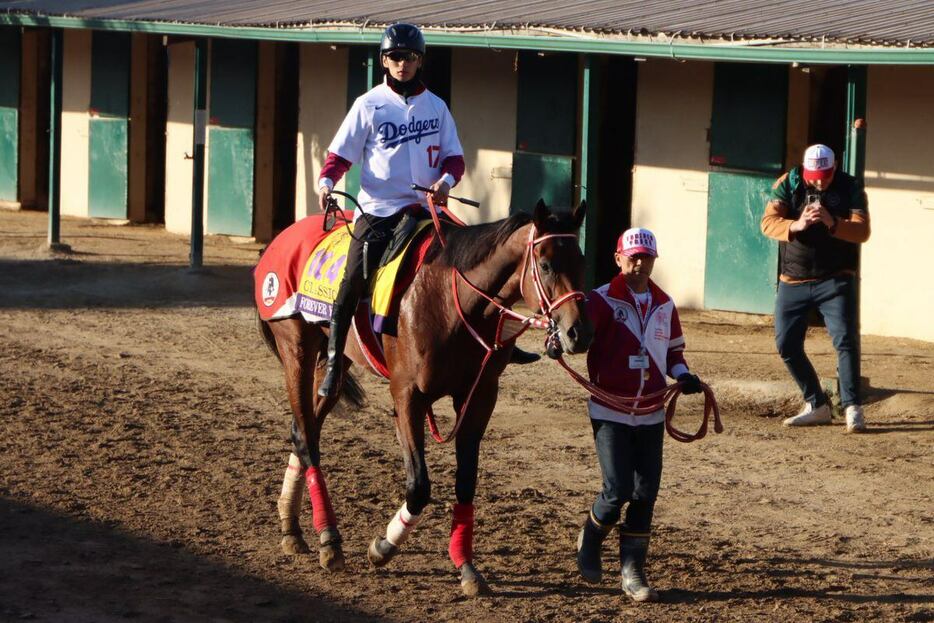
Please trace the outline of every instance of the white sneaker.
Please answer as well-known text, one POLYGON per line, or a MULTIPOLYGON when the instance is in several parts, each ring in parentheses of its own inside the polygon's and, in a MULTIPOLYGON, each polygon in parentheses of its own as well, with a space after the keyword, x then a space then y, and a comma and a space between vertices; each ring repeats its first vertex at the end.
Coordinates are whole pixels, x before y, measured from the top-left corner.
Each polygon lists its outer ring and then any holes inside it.
POLYGON ((862 407, 859 405, 851 405, 846 407, 845 411, 846 427, 846 432, 851 433, 857 433, 864 432, 866 429, 862 407))
POLYGON ((810 403, 806 403, 803 409, 796 415, 783 420, 783 426, 810 426, 831 423, 831 412, 829 404, 825 404, 815 409, 810 403))

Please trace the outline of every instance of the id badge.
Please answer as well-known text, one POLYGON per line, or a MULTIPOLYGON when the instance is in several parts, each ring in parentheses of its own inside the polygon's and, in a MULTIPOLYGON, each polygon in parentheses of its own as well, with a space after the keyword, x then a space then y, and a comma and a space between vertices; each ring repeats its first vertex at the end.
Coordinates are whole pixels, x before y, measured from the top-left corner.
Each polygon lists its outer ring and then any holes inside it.
POLYGON ((649 354, 641 354, 639 355, 629 355, 629 365, 630 369, 649 369, 649 354))

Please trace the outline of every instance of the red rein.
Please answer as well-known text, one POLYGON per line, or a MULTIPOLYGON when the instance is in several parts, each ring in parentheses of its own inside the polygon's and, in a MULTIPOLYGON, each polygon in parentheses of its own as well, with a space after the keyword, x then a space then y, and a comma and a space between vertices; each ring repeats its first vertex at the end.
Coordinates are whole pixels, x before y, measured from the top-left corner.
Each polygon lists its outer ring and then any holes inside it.
POLYGON ((677 441, 687 443, 706 437, 709 419, 712 413, 714 421, 714 431, 719 434, 723 432, 718 405, 712 390, 707 384, 701 383, 705 399, 703 419, 700 427, 694 435, 676 429, 672 423, 674 416, 678 397, 682 392, 680 383, 675 383, 653 393, 637 397, 628 397, 612 394, 592 383, 572 369, 560 356, 557 360, 570 376, 590 393, 615 409, 636 415, 645 415, 655 412, 660 399, 663 404, 667 403, 665 414, 665 424, 667 432, 677 441), (638 403, 646 403, 651 406, 638 407, 638 403))
MULTIPOLYGON (((524 316, 504 307, 470 281, 457 268, 452 268, 451 278, 452 292, 458 314, 470 333, 487 352, 482 362, 476 379, 455 420, 455 424, 447 436, 441 436, 430 406, 426 414, 430 433, 436 442, 443 443, 451 440, 459 429, 475 389, 492 354, 505 345, 501 335, 506 318, 522 323, 522 329, 504 342, 513 341, 529 327, 548 328, 550 313, 568 301, 583 299, 585 294, 573 290, 551 301, 542 282, 534 256, 534 246, 549 238, 578 236, 569 233, 547 234, 537 238, 534 225, 527 242, 520 276, 520 291, 524 297, 524 283, 527 270, 531 274, 541 313, 530 316, 524 316), (483 339, 466 318, 460 303, 458 288, 458 279, 501 311, 493 344, 489 344, 483 339)), ((692 442, 707 435, 709 416, 713 413, 715 433, 721 433, 723 429, 715 396, 708 385, 700 383, 705 396, 704 414, 700 429, 693 435, 677 430, 672 423, 678 397, 681 393, 681 383, 675 383, 655 393, 638 397, 625 397, 609 393, 590 382, 572 369, 559 356, 558 361, 570 376, 594 396, 618 410, 638 415, 644 415, 656 411, 658 407, 638 407, 639 403, 658 404, 658 399, 667 404, 665 416, 666 431, 679 442, 692 442)), ((427 199, 436 232, 443 246, 446 242, 432 197, 429 193, 427 199)), ((459 225, 464 225, 447 210, 446 206, 438 206, 459 225)), ((452 548, 454 535, 452 527, 452 548)))

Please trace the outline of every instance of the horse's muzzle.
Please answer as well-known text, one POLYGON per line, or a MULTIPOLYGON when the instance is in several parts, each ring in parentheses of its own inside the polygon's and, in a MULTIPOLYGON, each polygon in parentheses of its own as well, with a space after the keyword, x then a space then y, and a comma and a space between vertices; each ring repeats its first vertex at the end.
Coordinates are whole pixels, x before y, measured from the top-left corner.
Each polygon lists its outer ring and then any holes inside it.
POLYGON ((568 328, 555 327, 546 342, 546 353, 551 359, 556 359, 564 353, 575 354, 586 352, 593 340, 593 330, 589 322, 577 320, 568 328))

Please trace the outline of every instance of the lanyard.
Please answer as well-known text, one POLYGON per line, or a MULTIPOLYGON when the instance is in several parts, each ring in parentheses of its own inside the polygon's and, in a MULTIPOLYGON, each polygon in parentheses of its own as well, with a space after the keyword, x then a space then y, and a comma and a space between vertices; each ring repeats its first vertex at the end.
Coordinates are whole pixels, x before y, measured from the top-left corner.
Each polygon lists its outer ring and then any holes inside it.
POLYGON ((637 294, 632 289, 627 286, 635 305, 640 324, 641 332, 639 339, 642 352, 645 352, 645 337, 648 326, 648 321, 651 314, 653 302, 650 289, 646 291, 647 298, 647 302, 644 313, 637 294))

